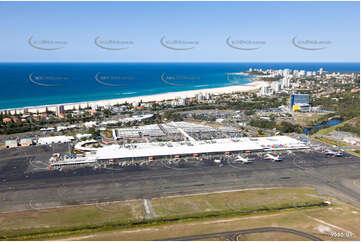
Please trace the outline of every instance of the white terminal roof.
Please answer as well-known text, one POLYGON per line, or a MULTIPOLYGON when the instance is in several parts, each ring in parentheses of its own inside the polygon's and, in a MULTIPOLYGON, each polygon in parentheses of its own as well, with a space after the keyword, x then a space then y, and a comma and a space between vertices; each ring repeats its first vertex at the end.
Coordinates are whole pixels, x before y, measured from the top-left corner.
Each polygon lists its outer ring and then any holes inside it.
POLYGON ((224 139, 216 139, 208 141, 192 141, 174 142, 140 143, 136 144, 119 146, 120 145, 114 145, 108 146, 98 149, 96 155, 97 159, 109 159, 132 158, 164 156, 208 153, 219 152, 244 151, 251 150, 267 150, 290 149, 297 149, 308 148, 305 144, 297 140, 287 136, 272 136, 274 137, 251 138, 246 137, 242 138, 224 139))

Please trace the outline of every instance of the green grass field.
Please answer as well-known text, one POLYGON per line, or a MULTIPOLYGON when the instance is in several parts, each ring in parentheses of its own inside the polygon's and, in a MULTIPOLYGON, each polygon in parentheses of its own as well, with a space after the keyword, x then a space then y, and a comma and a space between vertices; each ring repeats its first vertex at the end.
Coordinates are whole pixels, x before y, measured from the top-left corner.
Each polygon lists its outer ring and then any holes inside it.
POLYGON ((81 227, 96 225, 101 225, 112 222, 125 223, 130 221, 143 219, 143 209, 141 200, 136 201, 105 203, 100 203, 96 205, 84 205, 56 208, 36 210, 31 210, 6 213, 0 214, 0 224, 2 225, 0 231, 0 236, 10 237, 17 233, 22 233, 27 234, 33 231, 57 229, 81 227))
POLYGON ((351 145, 347 143, 342 141, 337 141, 333 139, 324 137, 312 137, 311 140, 316 140, 331 146, 335 145, 340 147, 344 146, 348 146, 351 145))
POLYGON ((143 200, 123 202, 107 203, 95 205, 89 205, 73 206, 57 208, 6 213, 0 214, 0 221, 1 225, 0 234, 0 238, 7 240, 27 240, 31 239, 35 240, 97 233, 135 227, 142 228, 156 225, 177 223, 189 221, 197 221, 206 219, 241 216, 245 216, 251 214, 262 214, 276 212, 304 207, 314 208, 320 207, 325 198, 318 196, 316 190, 305 188, 276 188, 278 189, 250 190, 207 194, 178 197, 172 197, 152 199, 151 203, 155 212, 157 217, 150 220, 144 220, 143 200))
MULTIPOLYGON (((282 227, 294 229, 312 234, 324 240, 342 241, 351 240, 357 241, 360 237, 360 214, 359 208, 340 202, 333 202, 332 206, 328 207, 279 211, 271 213, 261 213, 244 216, 236 216, 224 218, 219 217, 201 220, 184 221, 151 226, 152 227, 122 229, 89 234, 78 235, 64 238, 79 240, 145 240, 156 240, 174 238, 186 236, 232 231, 244 229, 264 227, 282 227), (340 232, 347 233, 345 231, 353 232, 351 237, 336 238, 331 236, 331 232, 340 232)), ((268 233, 257 233, 240 236, 240 240, 260 241, 271 240, 269 241, 292 240, 304 240, 304 238, 299 236, 287 233, 270 232, 268 233)), ((208 238, 207 241, 212 241, 227 240, 227 238, 208 238)))
POLYGON ((298 113, 296 112, 294 116, 296 119, 297 124, 304 126, 312 126, 319 123, 320 122, 325 120, 325 117, 327 117, 327 114, 318 114, 302 113, 298 113))
POLYGON ((162 217, 166 216, 179 215, 216 211, 242 211, 240 212, 254 211, 266 209, 276 209, 297 206, 304 206, 308 204, 313 204, 322 203, 323 201, 317 194, 315 190, 306 188, 283 188, 281 189, 257 190, 250 190, 233 192, 217 193, 198 195, 178 197, 159 198, 151 200, 154 210, 157 215, 162 217))
POLYGON ((353 155, 360 157, 360 150, 358 149, 354 150, 348 150, 347 152, 353 155))

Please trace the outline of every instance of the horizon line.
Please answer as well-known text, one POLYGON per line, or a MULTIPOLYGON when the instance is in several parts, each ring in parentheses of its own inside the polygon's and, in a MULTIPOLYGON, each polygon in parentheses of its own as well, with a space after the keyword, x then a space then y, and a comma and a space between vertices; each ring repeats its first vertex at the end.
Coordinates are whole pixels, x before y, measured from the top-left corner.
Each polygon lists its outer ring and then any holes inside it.
POLYGON ((211 61, 183 62, 173 62, 175 61, 165 62, 160 61, 158 62, 130 62, 112 62, 108 61, 102 62, 74 62, 69 62, 63 61, 59 62, 59 61, 55 62, 49 61, 51 62, 1 62, 0 60, 0 64, 20 64, 18 63, 27 64, 31 64, 36 63, 43 64, 58 64, 56 63, 62 64, 66 63, 79 64, 86 64, 90 63, 103 64, 101 63, 107 64, 111 63, 128 64, 126 63, 133 64, 138 64, 145 63, 143 64, 154 63, 160 63, 164 64, 171 63, 181 63, 185 64, 190 63, 237 63, 356 63, 360 64, 360 61, 348 61, 344 62, 328 61, 327 62, 321 61, 311 62, 307 62, 301 61, 303 62, 293 61, 275 61, 263 62, 265 61, 259 62, 254 62, 256 61, 248 62, 243 61, 237 62, 215 62, 211 61))

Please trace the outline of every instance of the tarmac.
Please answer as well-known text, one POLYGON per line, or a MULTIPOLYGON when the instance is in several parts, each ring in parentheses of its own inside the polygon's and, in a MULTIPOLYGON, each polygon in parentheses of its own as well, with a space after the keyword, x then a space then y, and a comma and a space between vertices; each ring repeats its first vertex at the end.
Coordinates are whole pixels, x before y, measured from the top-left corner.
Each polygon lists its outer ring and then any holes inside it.
POLYGON ((242 164, 231 158, 223 160, 221 164, 217 164, 211 159, 196 160, 187 162, 171 163, 155 161, 153 165, 145 166, 114 167, 100 168, 96 169, 87 167, 70 170, 48 170, 45 162, 53 152, 67 151, 67 145, 60 145, 22 148, 16 152, 10 151, 0 153, 0 212, 5 212, 27 210, 35 210, 63 206, 138 199, 147 199, 170 196, 252 188, 285 187, 312 187, 317 189, 320 194, 329 195, 349 203, 359 206, 360 202, 360 190, 359 186, 360 170, 360 158, 348 154, 343 157, 327 157, 321 152, 304 152, 282 153, 282 162, 276 162, 265 160, 260 156, 255 156, 254 163, 242 164))

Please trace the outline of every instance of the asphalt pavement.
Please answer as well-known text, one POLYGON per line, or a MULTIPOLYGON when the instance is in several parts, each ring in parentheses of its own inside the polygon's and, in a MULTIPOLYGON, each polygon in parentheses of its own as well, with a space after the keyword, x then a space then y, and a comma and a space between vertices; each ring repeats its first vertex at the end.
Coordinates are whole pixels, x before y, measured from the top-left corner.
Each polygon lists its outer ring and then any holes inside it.
POLYGON ((257 156, 253 163, 247 164, 242 164, 233 159, 223 160, 221 164, 217 164, 211 159, 168 164, 155 161, 152 166, 109 167, 96 169, 89 167, 80 168, 73 170, 55 170, 39 169, 47 164, 41 163, 40 157, 45 157, 55 150, 67 150, 63 145, 55 148, 42 148, 35 153, 27 152, 28 156, 24 159, 18 152, 15 156, 12 152, 9 157, 1 156, 0 167, 0 212, 47 208, 51 207, 135 199, 148 199, 167 196, 252 188, 283 187, 315 187, 321 194, 330 195, 353 204, 359 206, 360 192, 355 183, 360 177, 360 161, 358 157, 347 155, 343 157, 326 157, 322 152, 303 152, 285 153, 280 156, 284 159, 280 162, 274 162, 262 159, 262 156, 257 156))

